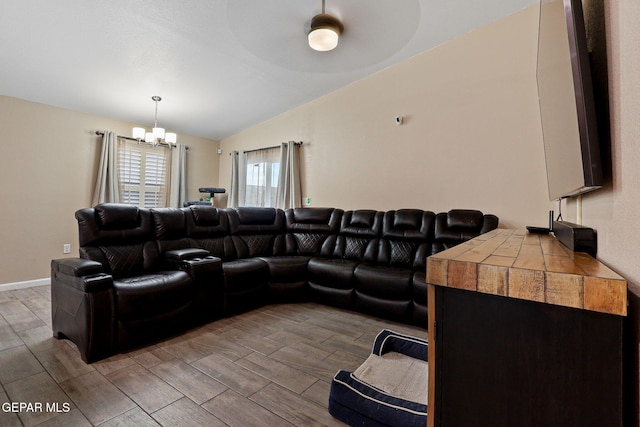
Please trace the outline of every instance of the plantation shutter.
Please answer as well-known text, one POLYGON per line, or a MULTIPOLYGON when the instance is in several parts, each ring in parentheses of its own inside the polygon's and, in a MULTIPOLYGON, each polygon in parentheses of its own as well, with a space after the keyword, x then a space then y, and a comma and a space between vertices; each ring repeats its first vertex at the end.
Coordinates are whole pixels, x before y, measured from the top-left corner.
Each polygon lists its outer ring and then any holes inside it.
POLYGON ((146 208, 166 207, 168 198, 168 178, 170 162, 170 149, 165 147, 157 147, 121 140, 118 151, 119 159, 119 180, 121 188, 121 202, 131 204, 146 208))

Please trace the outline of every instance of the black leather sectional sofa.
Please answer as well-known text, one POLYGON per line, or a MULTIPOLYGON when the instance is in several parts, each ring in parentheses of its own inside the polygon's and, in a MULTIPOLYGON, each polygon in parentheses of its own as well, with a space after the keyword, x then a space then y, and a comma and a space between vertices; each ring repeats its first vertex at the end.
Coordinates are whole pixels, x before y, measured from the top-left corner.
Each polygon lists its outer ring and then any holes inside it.
POLYGON ((371 210, 345 211, 333 208, 305 208, 297 209, 251 208, 221 209, 205 206, 192 206, 181 209, 140 209, 132 205, 104 204, 75 212, 79 227, 80 258, 53 259, 51 266, 53 336, 73 340, 86 363, 104 358, 122 349, 138 345, 192 326, 270 303, 313 301, 392 320, 426 327, 427 309, 425 276, 427 256, 453 246, 497 227, 498 217, 473 210, 454 210, 440 214, 416 209, 405 209, 383 212, 371 210))

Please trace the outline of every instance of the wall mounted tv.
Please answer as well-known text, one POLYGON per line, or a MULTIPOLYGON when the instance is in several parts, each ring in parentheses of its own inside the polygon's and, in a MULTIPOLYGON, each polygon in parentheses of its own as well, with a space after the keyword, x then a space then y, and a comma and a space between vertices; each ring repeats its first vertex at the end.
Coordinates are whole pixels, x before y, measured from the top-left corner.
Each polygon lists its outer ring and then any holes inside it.
POLYGON ((539 26, 537 72, 537 80, 550 201, 580 194, 602 186, 602 167, 596 120, 593 91, 582 5, 581 0, 541 0, 539 26))

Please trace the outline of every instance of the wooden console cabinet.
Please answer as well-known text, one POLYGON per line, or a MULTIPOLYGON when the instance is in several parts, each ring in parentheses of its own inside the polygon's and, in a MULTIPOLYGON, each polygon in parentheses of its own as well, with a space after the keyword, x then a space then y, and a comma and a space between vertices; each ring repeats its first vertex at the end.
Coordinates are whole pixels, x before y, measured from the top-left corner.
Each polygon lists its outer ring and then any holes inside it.
POLYGON ((428 425, 449 427, 480 426, 622 426, 622 321, 627 305, 627 283, 622 277, 588 255, 571 251, 550 235, 533 235, 523 231, 498 229, 427 259, 429 355, 428 425))

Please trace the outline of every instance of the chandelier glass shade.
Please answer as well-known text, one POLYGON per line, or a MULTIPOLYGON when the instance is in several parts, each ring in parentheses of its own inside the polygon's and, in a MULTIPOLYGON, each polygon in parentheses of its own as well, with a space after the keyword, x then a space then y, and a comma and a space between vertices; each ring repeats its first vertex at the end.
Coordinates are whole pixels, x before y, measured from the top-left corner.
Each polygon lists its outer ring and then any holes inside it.
POLYGON ((165 129, 157 126, 157 114, 158 102, 162 100, 161 96, 152 96, 152 100, 156 103, 155 109, 154 126, 151 132, 147 132, 143 127, 134 127, 132 131, 132 137, 135 139, 156 145, 163 141, 169 145, 177 143, 177 134, 170 132, 165 132, 165 129))

